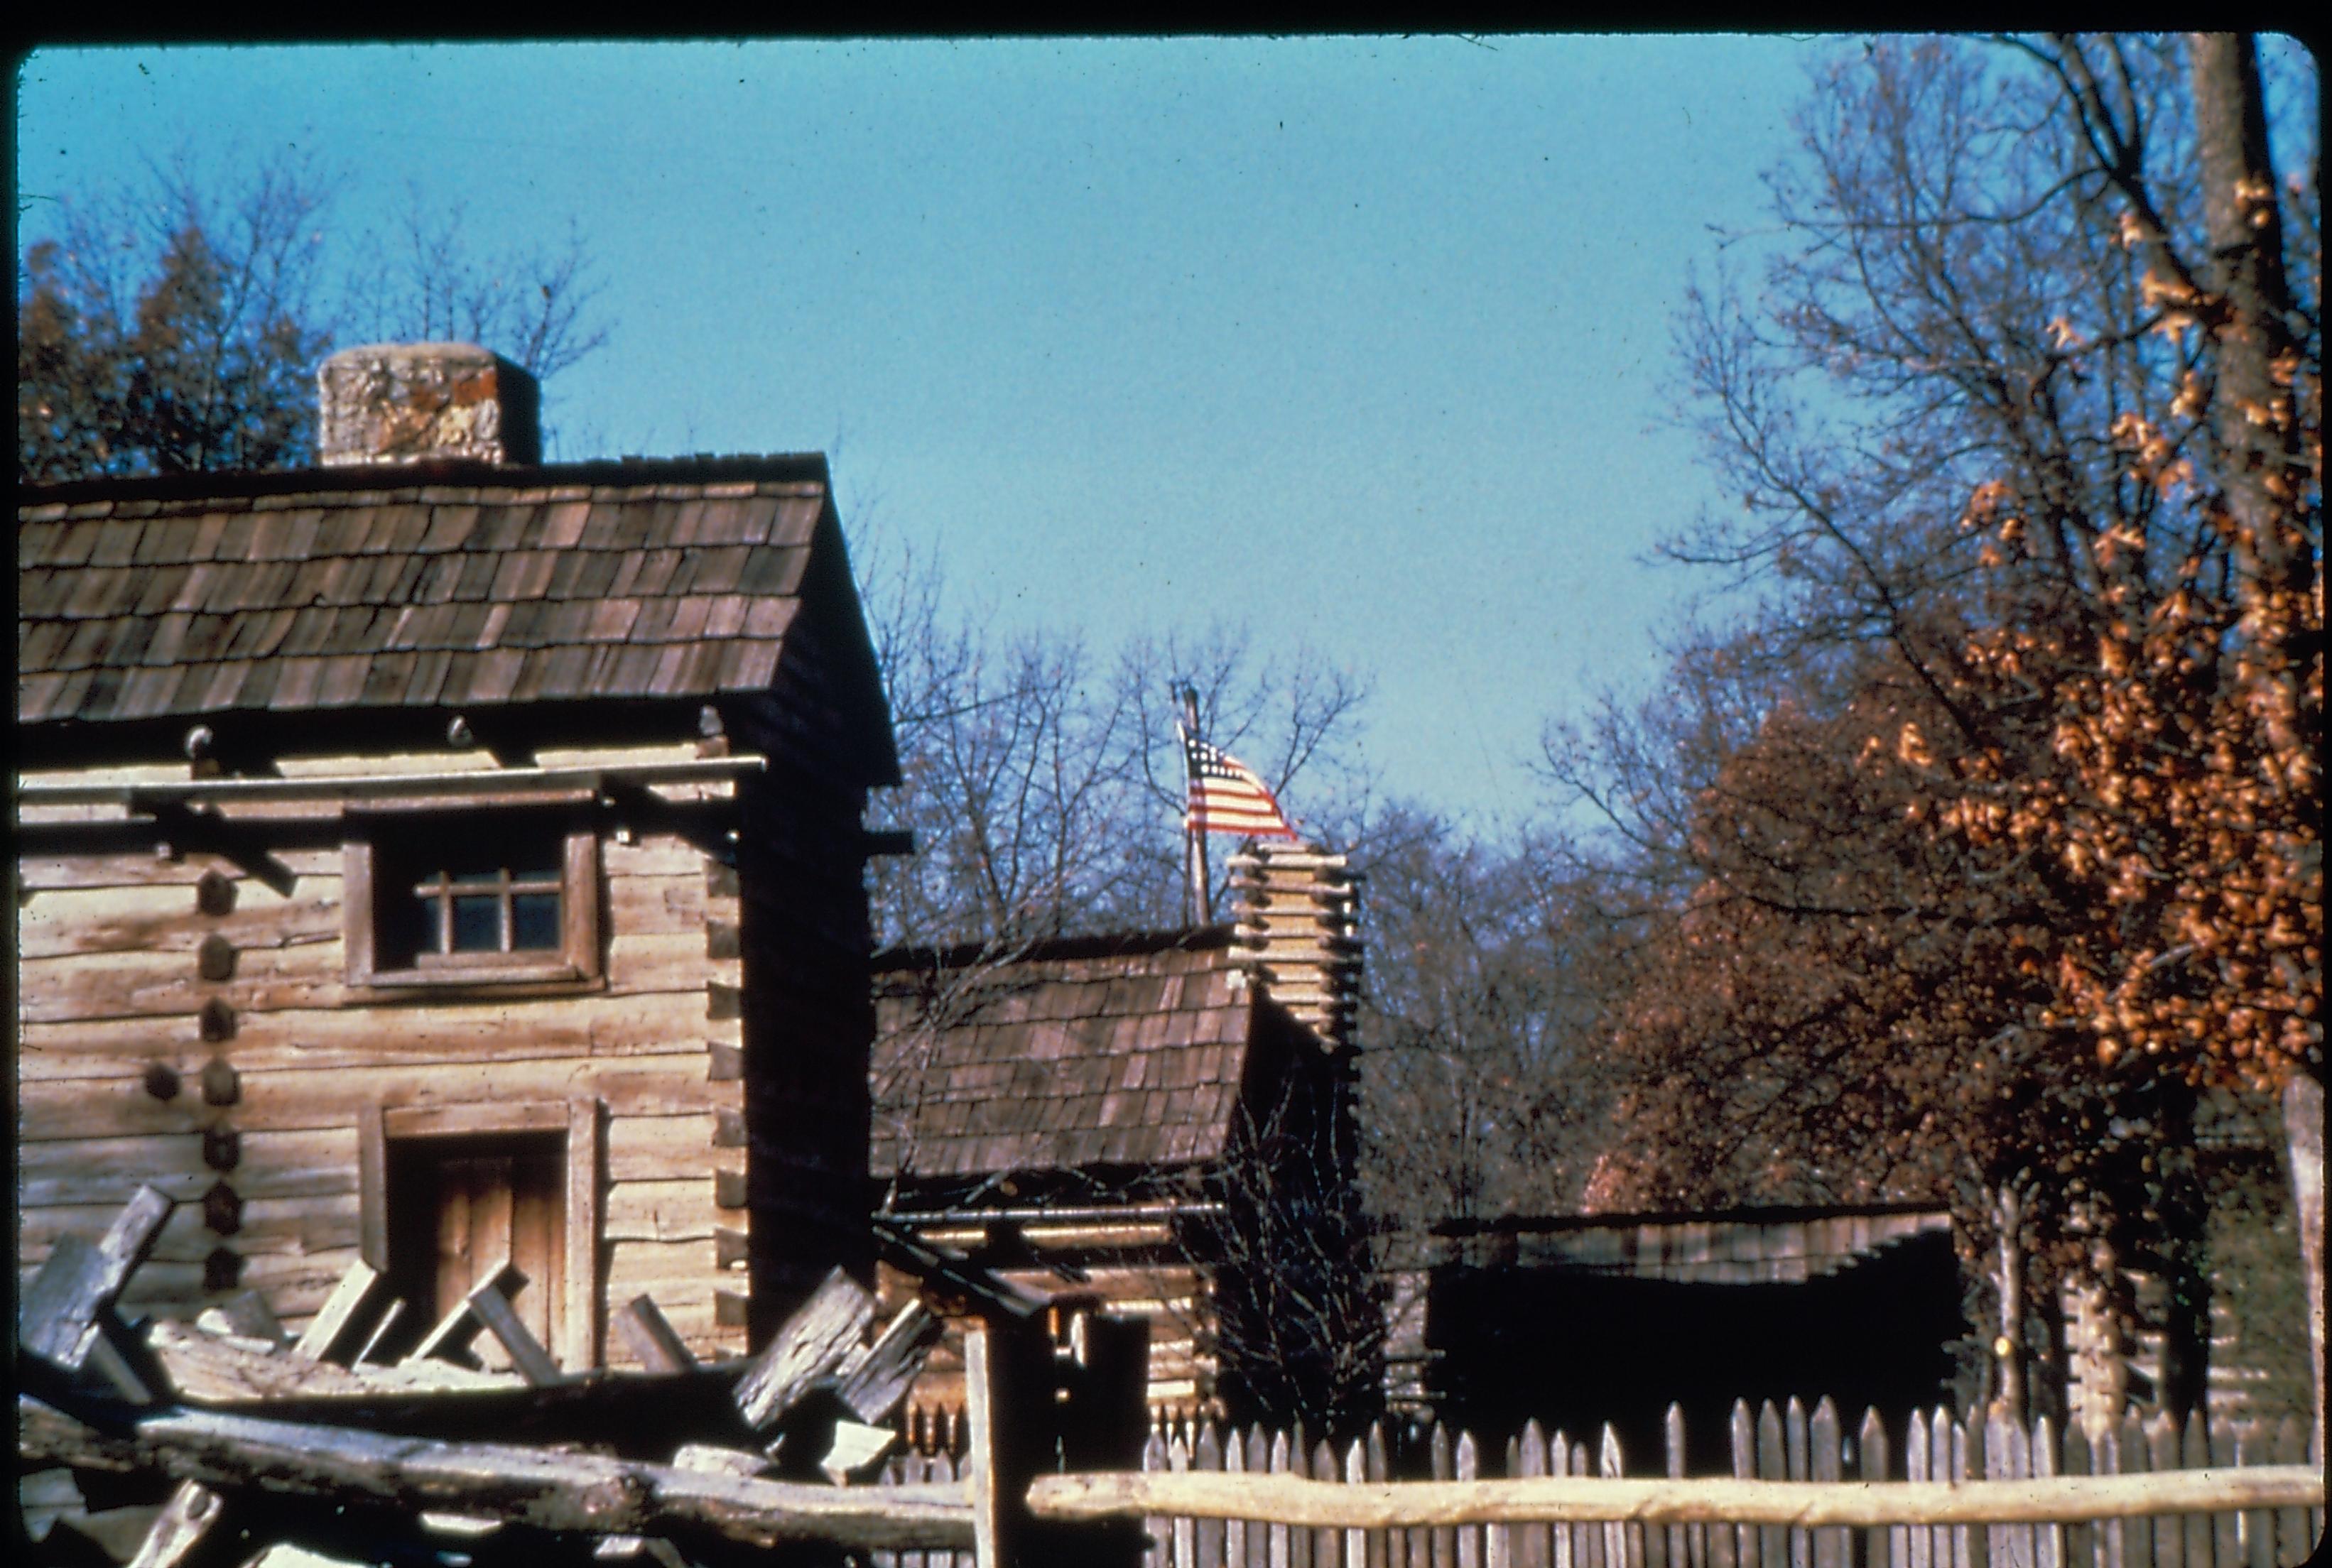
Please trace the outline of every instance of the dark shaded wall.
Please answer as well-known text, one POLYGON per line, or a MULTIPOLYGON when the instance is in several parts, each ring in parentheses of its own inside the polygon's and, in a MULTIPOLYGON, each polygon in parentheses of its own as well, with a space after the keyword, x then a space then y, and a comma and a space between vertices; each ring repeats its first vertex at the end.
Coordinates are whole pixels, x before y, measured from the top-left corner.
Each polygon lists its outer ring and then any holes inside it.
POLYGON ((1684 1408, 1691 1472, 1729 1474, 1726 1425, 1735 1399, 1815 1402, 1831 1396, 1849 1430, 1869 1405, 1898 1433, 1911 1411, 1944 1401, 1953 1366, 1946 1345, 1964 1333, 1959 1284, 1949 1236, 1935 1233, 1903 1240, 1839 1272, 1802 1283, 1695 1284, 1543 1267, 1450 1265, 1436 1271, 1429 1285, 1427 1339, 1438 1359, 1435 1405, 1444 1420, 1486 1437, 1513 1432, 1530 1418, 1591 1444, 1599 1426, 1612 1423, 1632 1471, 1658 1473, 1666 1408, 1673 1401, 1684 1408))

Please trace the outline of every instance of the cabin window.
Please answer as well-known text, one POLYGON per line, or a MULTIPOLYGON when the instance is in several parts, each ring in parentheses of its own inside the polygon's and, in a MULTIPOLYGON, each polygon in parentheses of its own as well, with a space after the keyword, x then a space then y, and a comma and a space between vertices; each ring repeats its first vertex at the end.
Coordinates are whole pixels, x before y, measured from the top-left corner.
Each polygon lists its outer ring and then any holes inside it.
POLYGON ((597 850, 590 828, 557 811, 378 813, 366 818, 349 844, 347 904, 349 981, 359 985, 447 985, 587 980, 597 975, 597 850))

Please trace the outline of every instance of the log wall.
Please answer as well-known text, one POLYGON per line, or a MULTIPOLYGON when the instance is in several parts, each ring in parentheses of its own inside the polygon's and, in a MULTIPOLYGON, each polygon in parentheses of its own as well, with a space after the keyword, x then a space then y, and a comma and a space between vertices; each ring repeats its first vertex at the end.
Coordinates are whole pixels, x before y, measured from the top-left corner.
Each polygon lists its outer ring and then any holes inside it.
MULTIPOLYGON (((60 832, 19 860, 19 1277, 38 1267, 61 1233, 96 1227, 144 1181, 183 1201, 124 1299, 128 1312, 186 1317, 240 1288, 255 1287, 295 1332, 360 1250, 359 1129, 368 1108, 594 1098, 604 1107, 598 1319, 606 1356, 621 1365, 629 1352, 604 1331, 611 1309, 645 1291, 701 1356, 745 1349, 744 1147, 731 1131, 744 1107, 735 878, 676 833, 625 832, 619 814, 600 831, 602 984, 565 993, 382 1000, 347 985, 339 849, 308 847, 273 851, 296 879, 282 893, 221 854, 142 849, 59 853, 60 832)), ((335 806, 228 807, 279 841, 315 844, 336 832, 335 806)), ((446 769, 443 755, 364 759, 374 774, 446 769)), ((26 822, 122 818, 117 807, 28 809, 26 822)), ((593 755, 596 762, 663 759, 668 748, 593 755)), ((667 797, 728 790, 725 784, 662 790, 667 797)))

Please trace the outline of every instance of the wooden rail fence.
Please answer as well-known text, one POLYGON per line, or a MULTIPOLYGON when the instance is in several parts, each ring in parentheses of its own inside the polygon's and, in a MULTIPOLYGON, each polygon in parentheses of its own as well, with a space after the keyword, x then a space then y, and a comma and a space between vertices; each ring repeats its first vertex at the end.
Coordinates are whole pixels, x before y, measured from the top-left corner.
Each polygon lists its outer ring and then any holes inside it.
MULTIPOLYGON (((1659 1468, 1631 1481, 1620 1444, 1607 1426, 1591 1445, 1531 1423, 1492 1460, 1474 1437, 1433 1427, 1420 1441, 1381 1426, 1338 1449, 1287 1432, 1237 1431, 1203 1422, 1152 1430, 1141 1474, 1038 1476, 1028 1488, 1029 1511, 1040 1517, 1086 1518, 1140 1514, 1148 1540, 1144 1568, 2271 1568, 2308 1562, 2323 1528, 2321 1472, 2309 1464, 2300 1426, 2127 1421, 2093 1441, 2079 1429, 2059 1435, 2051 1423, 1961 1422, 1944 1410, 1915 1414, 1897 1436, 1871 1411, 1849 1433, 1826 1399, 1810 1413, 1794 1399, 1784 1407, 1735 1405, 1729 1426, 1730 1476, 1686 1479, 1684 1420, 1672 1406, 1659 1468), (1393 1485, 1419 1472, 1440 1485, 1393 1485), (1494 1478, 1547 1478, 1521 1487, 1494 1478)), ((899 1568, 971 1568, 970 1555, 901 1554, 899 1568)), ((913 1459, 894 1472, 898 1481, 937 1480, 950 1461, 913 1459)))

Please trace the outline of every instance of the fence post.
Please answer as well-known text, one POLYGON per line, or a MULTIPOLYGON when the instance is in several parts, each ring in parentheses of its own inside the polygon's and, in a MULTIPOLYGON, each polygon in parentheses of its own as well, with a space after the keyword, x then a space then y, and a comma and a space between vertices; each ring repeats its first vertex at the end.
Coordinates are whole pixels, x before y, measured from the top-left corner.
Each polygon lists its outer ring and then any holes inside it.
MULTIPOLYGON (((1018 1535, 1024 1525, 1019 1508, 1027 1478, 1008 1417, 998 1406, 1010 1399, 1010 1352, 999 1350, 996 1331, 987 1325, 973 1325, 967 1328, 964 1351, 968 1419, 970 1426, 970 1466, 977 1568, 1018 1568, 1018 1535)), ((1015 1413, 1025 1422, 1033 1413, 1024 1409, 1015 1413)))

